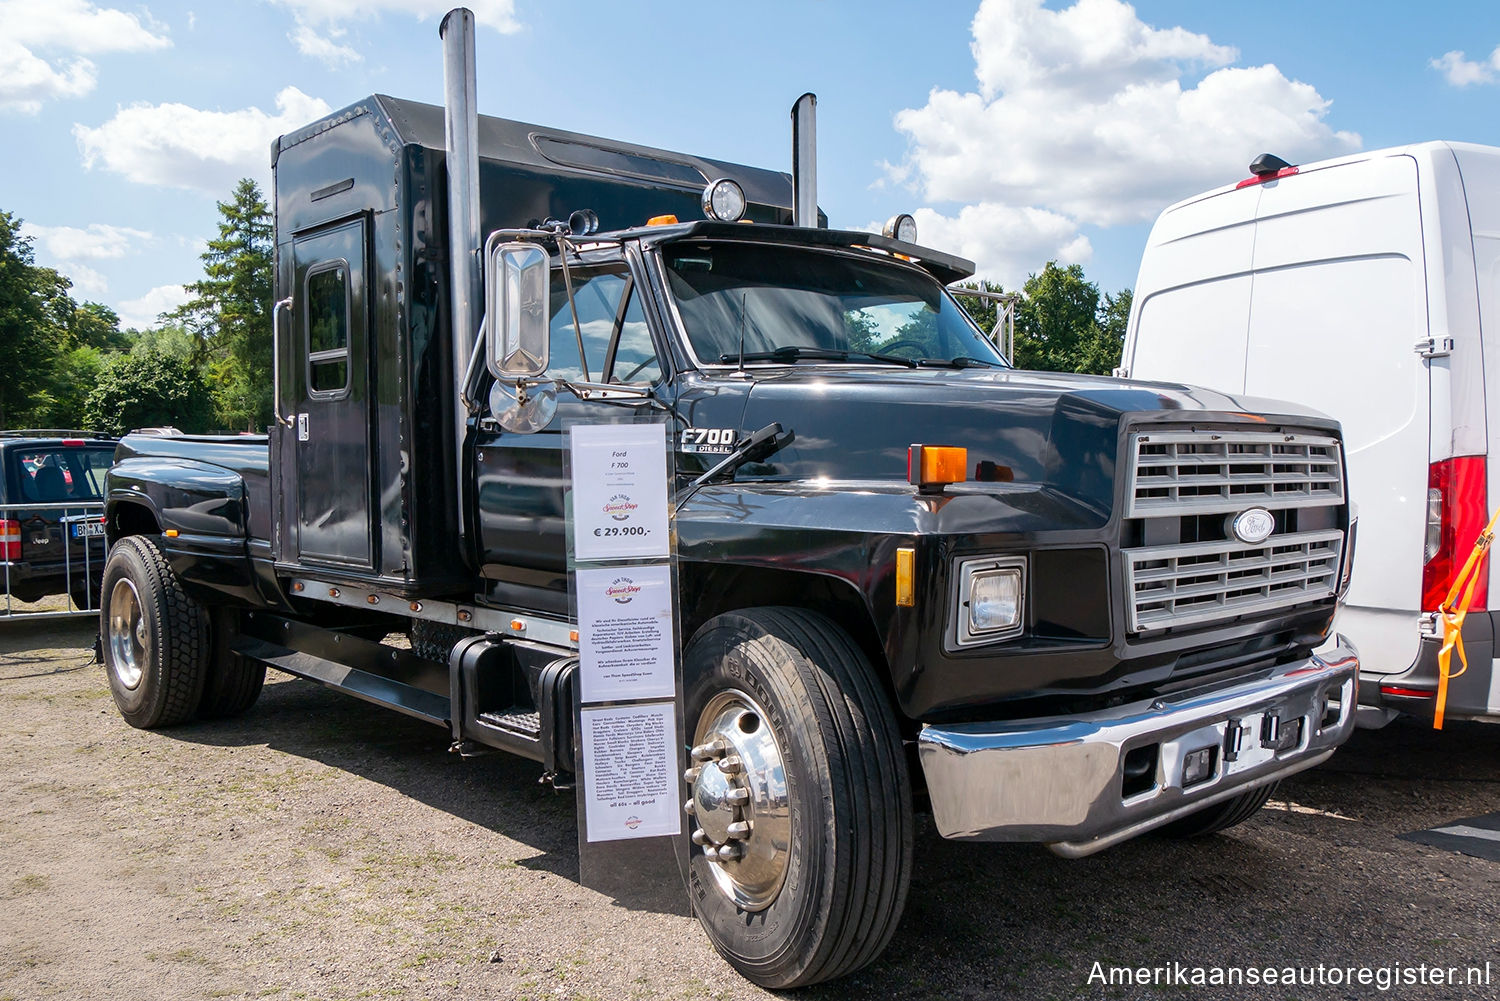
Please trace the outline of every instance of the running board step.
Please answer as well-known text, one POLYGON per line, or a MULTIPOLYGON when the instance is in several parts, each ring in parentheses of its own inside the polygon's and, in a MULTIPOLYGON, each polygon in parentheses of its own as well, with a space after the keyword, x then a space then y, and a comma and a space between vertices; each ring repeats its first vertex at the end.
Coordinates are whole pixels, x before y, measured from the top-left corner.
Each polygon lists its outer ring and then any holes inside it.
POLYGON ((483 712, 477 716, 478 721, 488 726, 514 733, 535 740, 540 740, 542 731, 540 713, 535 710, 523 708, 513 708, 508 710, 497 712, 483 712))

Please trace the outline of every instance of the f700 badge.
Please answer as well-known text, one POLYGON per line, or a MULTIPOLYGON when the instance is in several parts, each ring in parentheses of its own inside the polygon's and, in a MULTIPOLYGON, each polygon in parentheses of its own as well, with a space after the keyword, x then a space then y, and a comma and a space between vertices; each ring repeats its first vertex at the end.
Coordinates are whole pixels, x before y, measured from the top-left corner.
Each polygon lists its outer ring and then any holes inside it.
POLYGON ((686 454, 727 454, 733 451, 736 436, 733 428, 690 428, 681 431, 680 452, 686 454))

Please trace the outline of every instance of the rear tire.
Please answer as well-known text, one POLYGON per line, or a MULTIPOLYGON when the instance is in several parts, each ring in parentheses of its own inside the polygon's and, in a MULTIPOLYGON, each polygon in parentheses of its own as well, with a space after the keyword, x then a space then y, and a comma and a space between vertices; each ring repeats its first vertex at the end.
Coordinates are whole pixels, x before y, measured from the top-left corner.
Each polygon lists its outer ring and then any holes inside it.
POLYGON ((212 662, 207 668, 203 692, 198 709, 198 717, 205 719, 221 719, 242 715, 256 702, 264 684, 266 669, 265 664, 242 657, 230 648, 230 643, 237 630, 238 610, 221 608, 212 613, 212 662))
POLYGON ((762 608, 721 615, 700 628, 684 655, 688 736, 696 747, 688 797, 692 800, 689 882, 694 911, 717 951, 746 978, 768 989, 800 987, 843 976, 873 961, 889 942, 902 912, 912 864, 913 816, 905 756, 891 709, 867 659, 847 633, 824 615, 794 608, 762 608), (723 862, 707 856, 724 848, 740 855, 723 862), (730 824, 746 822, 750 832, 735 834, 730 824))
POLYGON ((129 536, 118 541, 110 551, 103 578, 100 626, 104 661, 112 694, 120 713, 131 726, 148 729, 170 726, 192 719, 203 695, 208 644, 206 616, 199 604, 186 593, 156 543, 146 536, 129 536))
POLYGON ((1165 825, 1159 829, 1162 834, 1170 838, 1185 839, 1203 837, 1220 832, 1244 822, 1259 812, 1275 791, 1279 783, 1274 783, 1251 790, 1191 814, 1165 825))

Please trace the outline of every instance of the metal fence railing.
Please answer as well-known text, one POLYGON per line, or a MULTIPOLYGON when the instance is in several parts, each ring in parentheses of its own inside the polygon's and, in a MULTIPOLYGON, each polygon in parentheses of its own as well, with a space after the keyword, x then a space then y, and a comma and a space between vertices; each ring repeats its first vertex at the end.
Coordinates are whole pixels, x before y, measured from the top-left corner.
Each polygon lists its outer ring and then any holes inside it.
POLYGON ((104 566, 103 501, 63 501, 0 505, 0 622, 23 619, 72 617, 97 615, 101 580, 104 566))

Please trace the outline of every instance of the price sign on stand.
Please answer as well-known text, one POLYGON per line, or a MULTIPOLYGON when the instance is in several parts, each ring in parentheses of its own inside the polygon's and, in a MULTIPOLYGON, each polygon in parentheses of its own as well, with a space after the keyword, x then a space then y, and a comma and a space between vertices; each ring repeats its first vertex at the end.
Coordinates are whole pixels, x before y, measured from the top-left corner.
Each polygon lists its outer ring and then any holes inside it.
POLYGON ((636 425, 578 425, 571 430, 571 440, 575 557, 579 561, 668 558, 671 552, 667 506, 667 469, 664 424, 636 425))
POLYGON ((570 517, 573 563, 570 579, 579 637, 578 786, 580 825, 580 876, 582 884, 650 909, 687 913, 687 903, 680 882, 684 869, 680 775, 683 771, 682 688, 676 617, 676 578, 669 518, 670 463, 664 423, 574 425, 569 429, 570 517))

